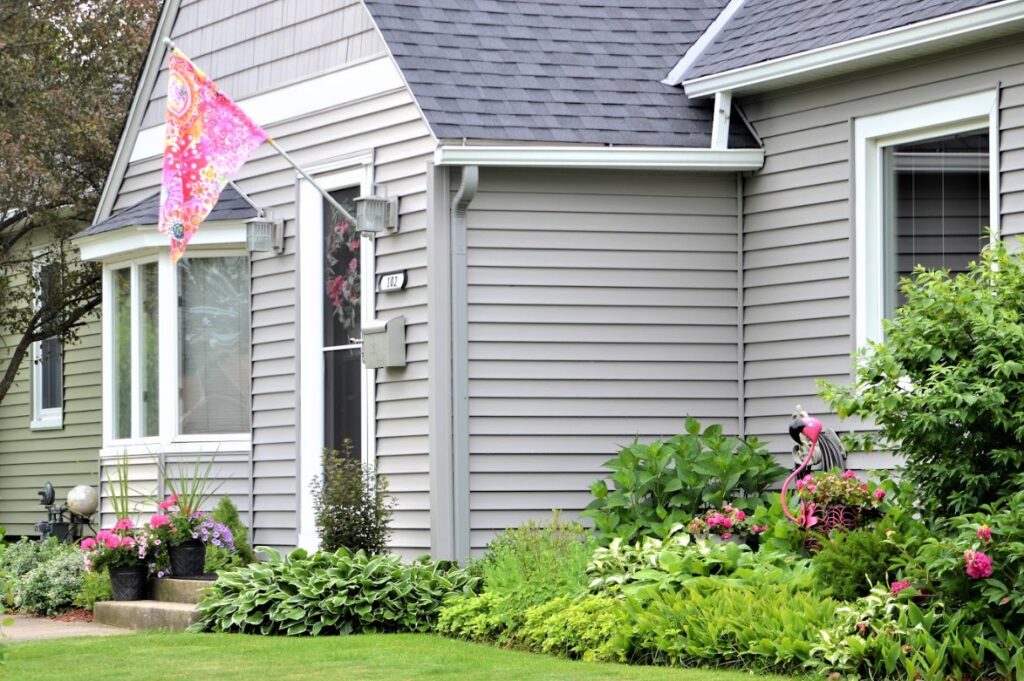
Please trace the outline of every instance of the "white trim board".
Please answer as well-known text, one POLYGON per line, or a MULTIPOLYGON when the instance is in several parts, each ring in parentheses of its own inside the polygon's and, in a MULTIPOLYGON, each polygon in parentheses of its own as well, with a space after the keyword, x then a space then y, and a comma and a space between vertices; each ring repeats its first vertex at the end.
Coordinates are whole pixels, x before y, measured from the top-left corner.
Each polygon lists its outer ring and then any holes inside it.
MULTIPOLYGON (((237 104, 260 126, 265 127, 395 90, 404 89, 405 85, 398 70, 389 57, 383 56, 356 63, 336 71, 239 100, 237 104)), ((163 153, 165 132, 165 125, 160 125, 139 131, 128 162, 134 162, 159 156, 163 153)))
POLYGON ((855 330, 857 347, 862 347, 869 341, 882 340, 882 318, 884 313, 883 250, 882 149, 887 146, 985 128, 989 130, 990 217, 993 234, 998 239, 1000 226, 999 201, 999 128, 998 116, 999 94, 997 89, 855 119, 854 128, 855 299, 855 330))
POLYGON ((613 168, 662 170, 749 171, 761 169, 764 162, 764 151, 760 149, 738 149, 716 150, 699 148, 646 147, 523 146, 466 146, 442 145, 435 150, 434 163, 438 166, 526 167, 577 168, 613 168))
POLYGON ((744 0, 730 0, 729 4, 724 8, 703 33, 690 47, 678 62, 662 83, 673 86, 678 85, 683 81, 687 72, 708 47, 718 36, 722 30, 743 4, 744 0))
MULTIPOLYGON (((75 241, 83 261, 108 261, 121 256, 128 256, 149 249, 170 249, 168 236, 159 232, 156 225, 141 225, 120 228, 112 231, 84 237, 75 241)), ((246 241, 246 224, 244 220, 205 222, 201 229, 193 235, 188 248, 200 248, 210 246, 225 246, 244 245, 246 241)))
POLYGON ((923 21, 844 42, 689 80, 669 81, 671 85, 683 84, 687 96, 692 98, 708 96, 727 89, 737 94, 765 89, 783 80, 794 82, 799 79, 808 80, 848 71, 916 50, 921 53, 954 44, 957 38, 962 42, 999 36, 1024 28, 1024 0, 1003 0, 1005 1, 923 21))

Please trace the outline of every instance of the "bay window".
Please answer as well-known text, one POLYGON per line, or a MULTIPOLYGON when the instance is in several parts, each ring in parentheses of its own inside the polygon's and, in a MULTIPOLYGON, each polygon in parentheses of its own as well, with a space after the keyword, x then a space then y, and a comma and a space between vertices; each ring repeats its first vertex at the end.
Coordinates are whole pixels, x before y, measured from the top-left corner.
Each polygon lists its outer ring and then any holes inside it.
POLYGON ((204 252, 197 249, 172 266, 167 253, 108 264, 104 283, 106 430, 105 444, 109 449, 134 444, 213 443, 249 439, 250 427, 250 335, 249 258, 244 252, 204 252))

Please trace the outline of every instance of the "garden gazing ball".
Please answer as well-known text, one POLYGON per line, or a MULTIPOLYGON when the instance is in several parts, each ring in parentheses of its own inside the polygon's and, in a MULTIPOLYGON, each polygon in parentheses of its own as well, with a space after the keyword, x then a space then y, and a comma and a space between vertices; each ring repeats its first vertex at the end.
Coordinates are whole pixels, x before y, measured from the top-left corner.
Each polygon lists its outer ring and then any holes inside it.
POLYGON ((88 517, 94 514, 98 508, 99 499, 96 489, 88 485, 78 485, 70 490, 67 496, 67 507, 73 513, 80 516, 88 517))

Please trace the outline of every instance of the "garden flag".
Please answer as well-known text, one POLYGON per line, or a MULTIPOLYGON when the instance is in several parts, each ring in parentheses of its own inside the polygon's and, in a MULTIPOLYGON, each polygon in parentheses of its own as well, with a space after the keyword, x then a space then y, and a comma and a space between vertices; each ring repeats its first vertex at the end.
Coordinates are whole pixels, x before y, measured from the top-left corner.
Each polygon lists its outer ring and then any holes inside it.
POLYGON ((216 204, 222 190, 258 146, 268 139, 267 133, 254 122, 231 100, 219 91, 215 83, 181 53, 174 49, 170 58, 166 116, 166 131, 158 230, 171 238, 171 262, 177 262, 201 224, 216 204))

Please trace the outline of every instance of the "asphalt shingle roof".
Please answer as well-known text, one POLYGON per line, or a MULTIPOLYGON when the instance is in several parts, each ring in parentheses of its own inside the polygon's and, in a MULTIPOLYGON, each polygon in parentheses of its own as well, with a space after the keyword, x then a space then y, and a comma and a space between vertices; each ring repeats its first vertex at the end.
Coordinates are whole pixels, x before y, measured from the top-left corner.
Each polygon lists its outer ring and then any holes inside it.
MULTIPOLYGON (((709 101, 689 101, 681 89, 660 83, 679 58, 719 13, 728 0, 527 0, 365 0, 368 7, 433 130, 440 139, 665 146, 705 148, 710 144, 712 110, 709 101)), ((757 146, 741 126, 734 126, 730 146, 757 146)))
MULTIPOLYGON (((75 239, 113 231, 131 226, 157 225, 159 217, 159 193, 150 196, 129 207, 124 209, 93 225, 76 235, 75 239)), ((236 220, 243 220, 256 217, 259 212, 241 194, 230 185, 227 185, 222 192, 218 201, 204 222, 236 220)))
POLYGON ((723 72, 839 43, 1000 1, 996 0, 746 0, 685 76, 689 79, 723 72))

